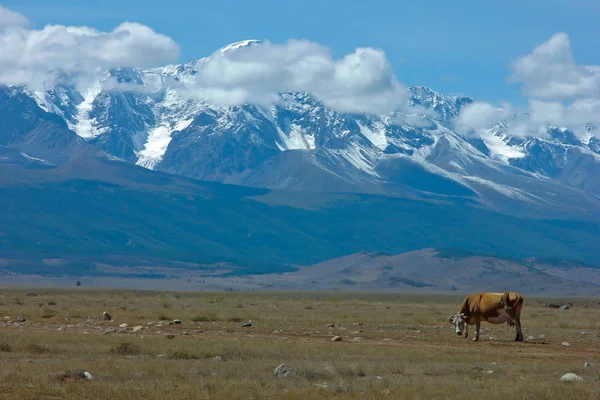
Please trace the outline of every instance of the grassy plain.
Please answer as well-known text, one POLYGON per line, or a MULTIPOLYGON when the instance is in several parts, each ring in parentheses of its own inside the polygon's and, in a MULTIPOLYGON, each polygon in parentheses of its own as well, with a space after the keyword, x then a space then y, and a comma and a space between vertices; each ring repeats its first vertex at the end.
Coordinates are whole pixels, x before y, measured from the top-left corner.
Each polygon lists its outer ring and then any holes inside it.
POLYGON ((456 336, 447 317, 456 312, 464 296, 348 293, 173 293, 96 290, 34 290, 38 296, 25 296, 26 289, 7 288, 0 291, 0 399, 303 399, 462 399, 466 398, 499 399, 600 399, 600 299, 581 298, 563 299, 526 297, 522 320, 525 337, 533 337, 522 343, 513 343, 514 329, 484 324, 481 342, 475 343, 456 336), (282 362, 296 370, 296 376, 275 378, 274 369, 282 362), (584 382, 561 382, 559 377, 568 372, 582 375, 584 382), (544 302, 573 303, 567 311, 543 307, 544 302), (90 372, 94 380, 79 379, 77 373, 90 372), (103 321, 102 311, 111 313, 115 320, 103 321), (330 342, 335 335, 343 336, 341 342, 330 342), (182 324, 168 325, 174 319, 180 319, 182 324), (252 327, 241 327, 247 321, 252 321, 252 327), (22 315, 26 322, 14 322, 22 315), (133 332, 135 326, 144 328, 133 332))

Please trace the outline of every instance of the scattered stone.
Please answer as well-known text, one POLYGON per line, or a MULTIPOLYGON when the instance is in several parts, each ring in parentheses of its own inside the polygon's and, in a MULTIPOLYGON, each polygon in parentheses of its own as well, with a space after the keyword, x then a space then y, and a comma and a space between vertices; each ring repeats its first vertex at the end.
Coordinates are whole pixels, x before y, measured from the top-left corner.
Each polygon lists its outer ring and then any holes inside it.
POLYGON ((122 328, 127 328, 128 324, 124 323, 122 324, 120 324, 119 327, 122 328))
POLYGON ((352 342, 360 342, 364 339, 361 337, 356 337, 352 339, 352 342))
POLYGON ((160 354, 156 356, 159 358, 164 358, 168 356, 167 354, 160 354))
POLYGON ((18 322, 24 322, 27 320, 22 316, 18 316, 20 317, 17 317, 15 321, 18 322))
POLYGON ((562 305, 564 306, 560 307, 560 310, 568 310, 570 309, 569 305, 562 305))
POLYGON ((252 327, 252 322, 247 322, 241 325, 243 327, 252 327))
POLYGON ((569 343, 565 341, 565 342, 562 343, 562 346, 566 346, 567 347, 571 345, 569 343))
POLYGON ((312 385, 315 387, 321 388, 325 388, 324 389, 328 388, 328 385, 326 384, 322 384, 316 383, 312 385))
POLYGON ((583 381, 584 379, 580 376, 576 374, 572 373, 566 373, 559 379, 562 381, 583 381))
POLYGON ((286 364, 282 364, 277 367, 274 371, 275 376, 280 377, 285 377, 296 376, 296 372, 291 368, 285 365, 286 364))
POLYGON ((535 339, 534 336, 529 336, 528 335, 527 340, 534 340, 535 339))
POLYGON ((70 372, 65 372, 57 375, 55 376, 56 380, 61 381, 59 382, 73 381, 83 379, 89 380, 93 379, 93 377, 90 373, 86 371, 82 372, 74 371, 68 371, 70 372))
POLYGON ((223 361, 223 357, 219 355, 216 356, 212 359, 215 361, 223 361))
POLYGON ((542 339, 546 338, 546 335, 545 334, 541 334, 540 333, 539 338, 542 339))
POLYGON ((69 317, 65 317, 64 320, 65 321, 70 321, 70 318, 69 317))
POLYGON ((380 376, 378 376, 374 377, 378 380, 382 380, 384 378, 380 376))
POLYGON ((168 339, 174 339, 175 337, 176 336, 172 334, 168 334, 164 336, 168 339))
MULTIPOLYGON (((108 321, 112 320, 112 316, 108 313, 106 311, 104 312, 103 313, 103 319, 106 320, 110 320, 108 321)), ((88 318, 92 318, 91 316, 88 318)))
POLYGON ((138 332, 142 330, 143 328, 144 327, 137 325, 139 326, 135 326, 132 330, 132 332, 138 332))
POLYGON ((117 332, 117 330, 113 328, 109 328, 105 330, 104 333, 105 334, 107 334, 117 332))
POLYGON ((354 325, 352 326, 362 326, 363 324, 364 323, 356 322, 352 324, 354 325))
POLYGON ((29 359, 24 362, 26 363, 33 363, 33 360, 29 359))
POLYGON ((37 293, 32 291, 29 291, 24 295, 32 297, 37 297, 38 295, 37 293))
POLYGON ((331 323, 332 324, 328 324, 327 327, 330 328, 334 328, 335 326, 335 324, 331 323))
POLYGON ((180 324, 182 323, 181 320, 177 319, 174 319, 172 323, 175 324, 180 324))
POLYGON ((489 374, 491 374, 495 371, 491 370, 488 370, 487 373, 489 374))
POLYGON ((333 342, 342 341, 342 336, 335 336, 330 340, 333 342))

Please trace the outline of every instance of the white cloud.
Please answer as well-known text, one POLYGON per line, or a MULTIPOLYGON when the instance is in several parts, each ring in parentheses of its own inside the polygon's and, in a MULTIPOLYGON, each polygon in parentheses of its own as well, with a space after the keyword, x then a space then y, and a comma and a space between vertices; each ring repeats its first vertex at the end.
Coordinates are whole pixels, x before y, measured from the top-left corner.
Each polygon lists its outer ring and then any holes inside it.
POLYGON ((507 104, 500 108, 492 106, 491 104, 484 102, 473 102, 473 103, 466 105, 461 111, 455 123, 455 127, 458 132, 467 135, 480 135, 481 132, 490 128, 502 120, 511 118, 512 110, 511 106, 507 104))
POLYGON ((186 94, 224 105, 250 103, 271 104, 280 100, 279 93, 286 91, 302 91, 311 93, 331 108, 347 112, 385 113, 393 111, 405 105, 408 99, 408 92, 396 79, 383 51, 371 48, 359 48, 340 59, 334 59, 331 55, 329 49, 319 44, 301 40, 291 40, 284 44, 261 43, 250 46, 238 48, 234 51, 216 52, 200 66, 194 84, 185 87, 186 94))
POLYGON ((585 125, 592 124, 600 127, 600 66, 592 65, 580 65, 575 62, 569 38, 565 33, 557 33, 547 41, 535 47, 530 54, 521 57, 510 64, 513 74, 509 77, 509 81, 523 83, 523 92, 528 98, 528 110, 518 113, 509 105, 498 108, 486 103, 475 103, 463 108, 456 123, 457 129, 466 134, 489 135, 488 129, 501 120, 507 119, 509 133, 518 136, 543 136, 547 134, 547 125, 568 128, 581 137, 590 135, 585 125))
POLYGON ((523 83, 523 90, 526 95, 535 98, 560 100, 561 99, 594 98, 600 98, 600 66, 594 65, 580 65, 575 62, 572 49, 568 35, 558 32, 547 41, 535 47, 531 53, 517 59, 510 65, 513 72, 510 81, 523 83))
POLYGON ((600 127, 600 100, 596 99, 579 99, 567 105, 557 102, 550 102, 535 100, 530 101, 529 107, 531 118, 531 123, 539 125, 549 125, 561 127, 566 127, 570 129, 579 136, 584 136, 588 134, 586 127, 589 123, 600 127))
POLYGON ((5 9, 0 9, 0 17, 3 25, 0 31, 0 84, 17 85, 28 85, 38 88, 52 87, 61 76, 76 76, 93 74, 100 70, 116 67, 146 67, 174 61, 179 53, 179 48, 171 38, 157 33, 148 27, 137 23, 124 22, 109 32, 102 32, 90 27, 82 27, 55 25, 47 25, 42 30, 28 29, 26 17, 5 9))
POLYGON ((10 10, 1 6, 0 7, 0 30, 10 27, 28 27, 29 23, 28 19, 22 15, 16 12, 10 10))
MULTIPOLYGON (((271 104, 281 101, 280 93, 286 91, 303 91, 311 93, 331 108, 348 112, 385 113, 405 107, 409 96, 405 87, 398 82, 383 51, 372 48, 359 48, 339 59, 333 58, 329 49, 319 44, 302 40, 291 40, 284 44, 259 43, 255 41, 243 42, 217 52, 199 64, 196 78, 174 86, 182 95, 196 97, 223 105, 237 105, 246 103, 271 104)), ((107 69, 116 67, 141 68, 161 65, 174 61, 179 53, 178 45, 170 38, 157 33, 148 27, 137 23, 126 22, 107 33, 93 28, 76 26, 48 25, 39 30, 28 28, 28 20, 22 15, 0 7, 0 84, 27 85, 36 90, 43 90, 54 86, 63 79, 74 80, 82 90, 107 69)), ((155 89, 130 83, 118 84, 112 79, 104 83, 104 88, 110 90, 132 90, 151 91, 155 89)))

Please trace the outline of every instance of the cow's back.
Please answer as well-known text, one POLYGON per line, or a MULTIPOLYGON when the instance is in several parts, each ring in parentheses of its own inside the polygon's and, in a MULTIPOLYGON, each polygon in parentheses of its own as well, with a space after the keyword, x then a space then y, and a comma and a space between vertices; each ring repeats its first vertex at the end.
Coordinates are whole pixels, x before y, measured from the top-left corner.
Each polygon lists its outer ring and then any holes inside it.
POLYGON ((509 292, 507 304, 505 304, 505 293, 489 292, 483 292, 468 296, 464 301, 468 303, 470 315, 479 315, 485 317, 494 317, 498 315, 498 309, 506 307, 511 308, 516 306, 524 301, 518 292, 509 292))

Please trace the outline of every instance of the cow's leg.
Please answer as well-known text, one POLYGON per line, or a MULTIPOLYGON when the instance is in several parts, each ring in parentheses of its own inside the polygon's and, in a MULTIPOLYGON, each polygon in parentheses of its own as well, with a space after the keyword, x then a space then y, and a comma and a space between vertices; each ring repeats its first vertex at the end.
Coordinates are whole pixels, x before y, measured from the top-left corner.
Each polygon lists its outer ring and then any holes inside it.
POLYGON ((480 328, 481 322, 480 320, 476 320, 475 325, 475 336, 473 340, 475 342, 477 342, 479 340, 480 332, 480 328))
POLYGON ((521 326, 520 317, 523 306, 523 300, 521 297, 517 302, 517 303, 515 307, 515 314, 514 318, 516 330, 516 336, 515 341, 521 341, 521 343, 524 339, 521 326))
POLYGON ((520 320, 521 319, 517 316, 514 321, 515 321, 516 332, 516 336, 515 341, 523 341, 524 339, 522 332, 520 320))

